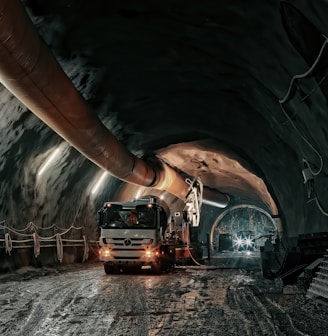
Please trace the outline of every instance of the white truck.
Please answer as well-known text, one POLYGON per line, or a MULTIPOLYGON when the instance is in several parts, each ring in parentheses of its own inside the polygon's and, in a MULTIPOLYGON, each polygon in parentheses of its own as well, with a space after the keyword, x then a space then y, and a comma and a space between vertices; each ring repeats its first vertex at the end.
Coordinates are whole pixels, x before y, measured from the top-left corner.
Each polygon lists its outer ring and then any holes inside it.
POLYGON ((156 273, 160 273, 174 266, 177 259, 189 258, 192 249, 189 245, 189 228, 185 227, 175 227, 173 218, 170 222, 168 209, 163 202, 153 197, 149 197, 129 202, 106 202, 102 208, 98 211, 97 218, 98 224, 100 228, 100 235, 99 242, 100 248, 99 255, 100 261, 104 262, 104 269, 107 274, 127 268, 134 268, 151 270, 156 273))

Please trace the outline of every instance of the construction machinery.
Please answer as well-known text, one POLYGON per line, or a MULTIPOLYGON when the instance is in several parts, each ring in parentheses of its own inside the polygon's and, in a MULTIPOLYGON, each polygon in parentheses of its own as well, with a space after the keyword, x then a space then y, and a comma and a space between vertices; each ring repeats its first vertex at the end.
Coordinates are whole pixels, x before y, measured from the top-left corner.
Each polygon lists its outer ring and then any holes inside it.
POLYGON ((188 219, 187 208, 184 208, 182 217, 178 212, 174 216, 170 216, 170 211, 167 205, 161 199, 151 196, 127 202, 105 202, 103 206, 98 212, 97 220, 100 228, 100 234, 99 243, 100 247, 99 256, 100 261, 104 262, 104 269, 107 274, 117 271, 122 271, 126 269, 132 269, 149 270, 155 273, 161 273, 170 269, 178 262, 186 262, 192 258, 197 258, 196 250, 190 243, 190 224, 188 219))

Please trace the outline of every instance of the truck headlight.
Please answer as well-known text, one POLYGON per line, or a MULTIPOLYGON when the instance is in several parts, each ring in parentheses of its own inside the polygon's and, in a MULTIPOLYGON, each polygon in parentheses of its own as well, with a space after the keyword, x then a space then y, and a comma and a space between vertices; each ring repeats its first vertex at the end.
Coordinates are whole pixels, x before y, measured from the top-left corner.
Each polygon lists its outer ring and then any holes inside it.
POLYGON ((146 250, 145 252, 145 256, 149 258, 153 257, 154 256, 154 252, 150 250, 146 250))
POLYGON ((156 250, 152 250, 148 249, 145 251, 145 256, 149 258, 157 257, 159 254, 160 253, 156 250))
POLYGON ((110 249, 106 247, 102 247, 99 252, 100 256, 100 257, 104 258, 108 258, 109 257, 111 253, 110 254, 110 249))

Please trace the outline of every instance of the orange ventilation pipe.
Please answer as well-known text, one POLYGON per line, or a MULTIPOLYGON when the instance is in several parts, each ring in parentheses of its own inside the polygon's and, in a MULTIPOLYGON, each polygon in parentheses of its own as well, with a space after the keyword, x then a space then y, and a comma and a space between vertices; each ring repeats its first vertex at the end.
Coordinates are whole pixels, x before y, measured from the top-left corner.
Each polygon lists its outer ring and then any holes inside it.
POLYGON ((158 165, 154 166, 137 157, 124 147, 101 122, 96 114, 78 92, 36 30, 20 0, 0 0, 0 82, 28 108, 46 124, 91 161, 114 176, 126 182, 167 191, 184 200, 189 191, 189 187, 182 176, 166 164, 159 161, 158 165))

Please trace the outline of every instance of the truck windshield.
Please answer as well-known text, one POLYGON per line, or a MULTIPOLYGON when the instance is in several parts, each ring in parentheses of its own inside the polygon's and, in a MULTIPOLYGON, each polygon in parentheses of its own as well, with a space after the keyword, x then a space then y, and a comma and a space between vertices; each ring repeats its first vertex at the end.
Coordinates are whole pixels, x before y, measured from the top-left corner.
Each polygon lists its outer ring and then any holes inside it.
POLYGON ((156 228, 156 209, 152 208, 137 209, 139 210, 133 209, 117 209, 113 211, 105 211, 103 219, 102 228, 115 228, 119 229, 124 228, 135 229, 156 228))

